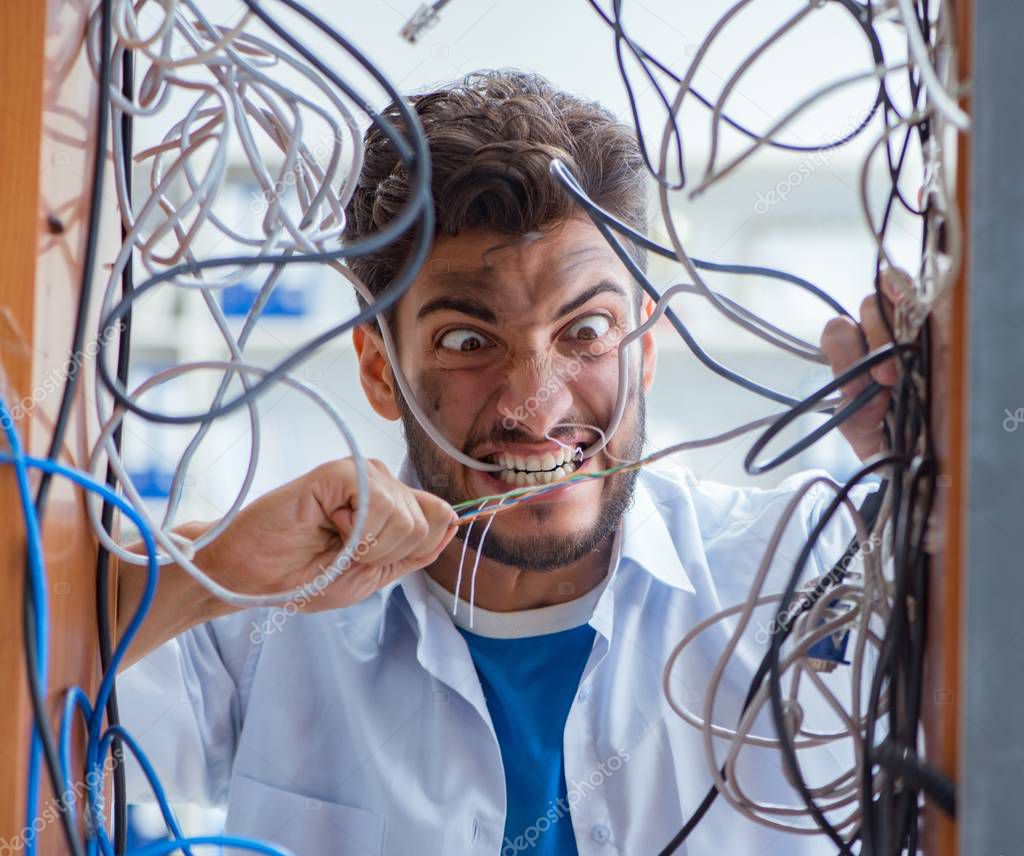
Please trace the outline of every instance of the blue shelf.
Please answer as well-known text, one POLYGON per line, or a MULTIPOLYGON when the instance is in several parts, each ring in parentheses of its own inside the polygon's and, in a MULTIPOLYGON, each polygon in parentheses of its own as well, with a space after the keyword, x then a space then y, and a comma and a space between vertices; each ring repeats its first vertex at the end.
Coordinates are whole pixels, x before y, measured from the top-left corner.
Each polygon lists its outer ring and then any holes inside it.
MULTIPOLYGON (((301 317, 309 313, 309 293, 304 289, 283 286, 279 284, 273 290, 261 313, 262 316, 301 317)), ((243 316, 251 309, 258 293, 258 289, 245 283, 240 283, 221 290, 221 301, 225 314, 231 316, 243 316)))

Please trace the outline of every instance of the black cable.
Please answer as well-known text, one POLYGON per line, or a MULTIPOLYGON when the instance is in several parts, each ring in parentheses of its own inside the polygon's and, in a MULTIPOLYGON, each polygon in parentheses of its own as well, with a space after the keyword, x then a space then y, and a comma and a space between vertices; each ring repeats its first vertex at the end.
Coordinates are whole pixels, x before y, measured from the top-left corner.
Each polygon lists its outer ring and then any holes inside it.
MULTIPOLYGON (((891 699, 887 711, 889 737, 901 738, 908 746, 916 743, 920 722, 927 620, 929 554, 923 548, 926 526, 934 500, 935 454, 927 403, 930 399, 931 379, 929 321, 920 327, 918 356, 925 395, 923 402, 915 383, 903 384, 898 410, 902 413, 893 440, 907 449, 917 442, 923 443, 923 458, 916 458, 909 472, 906 490, 899 484, 901 517, 894 522, 894 574, 897 585, 896 603, 899 614, 887 627, 869 698, 864 761, 865 779, 862 785, 864 852, 886 854, 902 849, 915 853, 918 835, 918 793, 912 781, 894 782, 891 777, 884 779, 879 799, 865 802, 865 795, 874 793, 874 731, 883 685, 888 686, 891 699)), ((916 129, 922 150, 930 137, 929 121, 921 120, 908 126, 897 164, 889 163, 892 186, 880 230, 880 240, 884 242, 894 201, 898 198, 908 210, 899 188, 899 179, 911 132, 916 129)), ((885 312, 881 289, 881 252, 876 257, 875 290, 883 322, 891 337, 895 335, 892 322, 885 312)), ((922 209, 922 252, 926 250, 933 201, 927 199, 922 209)), ((914 110, 922 90, 912 74, 910 80, 914 110)), ((909 369, 906 355, 900 356, 906 378, 909 369)))
MULTIPOLYGON (((898 344, 881 287, 881 250, 877 255, 873 287, 891 345, 872 354, 810 398, 793 407, 759 438, 745 462, 749 472, 763 472, 788 460, 843 421, 883 389, 873 382, 822 426, 765 465, 754 464, 759 453, 780 430, 827 395, 872 366, 894 356, 903 371, 884 428, 892 462, 905 461, 907 466, 893 466, 893 572, 898 584, 892 609, 903 617, 886 628, 869 702, 861 801, 865 815, 849 844, 841 839, 818 808, 800 776, 796 754, 785 730, 780 689, 773 695, 773 714, 789 772, 817 823, 845 853, 858 837, 863 838, 863 854, 917 851, 917 793, 923 786, 906 778, 897 792, 887 779, 876 801, 871 757, 874 725, 878 718, 882 684, 889 687, 888 719, 890 740, 899 736, 907 746, 915 745, 919 727, 927 618, 929 556, 923 548, 927 522, 934 497, 934 457, 929 411, 931 380, 928 321, 924 323, 914 343, 898 344), (910 457, 923 443, 924 457, 910 457)), ((645 163, 656 179, 664 185, 667 179, 655 170, 647 154, 632 85, 625 68, 622 48, 625 43, 664 105, 666 100, 647 63, 679 83, 679 77, 632 41, 622 25, 622 0, 614 0, 611 17, 592 0, 590 4, 612 30, 616 41, 616 56, 628 97, 645 163)), ((884 244, 895 202, 922 219, 922 250, 926 250, 932 211, 932 199, 918 209, 909 204, 899 185, 910 141, 915 131, 923 150, 930 135, 930 122, 926 119, 909 123, 894 157, 892 132, 885 137, 885 153, 891 187, 879 231, 879 241, 884 244)), ((556 174, 602 231, 608 240, 610 228, 641 248, 675 260, 675 253, 653 242, 589 202, 570 176, 556 174)), ((883 77, 869 116, 843 141, 818 147, 792 147, 767 139, 765 145, 796 150, 823 150, 859 135, 882 106, 884 125, 889 129, 891 116, 906 121, 892 100, 883 77)), ((877 66, 885 65, 871 6, 850 0, 837 0, 863 28, 877 66)), ((670 854, 685 840, 710 808, 718 792, 713 788, 663 853, 670 854)), ((907 71, 913 113, 925 92, 912 65, 907 71)), ((918 24, 929 41, 927 0, 918 6, 918 24)), ((642 286, 644 281, 617 246, 612 246, 642 286)), ((681 133, 672 115, 669 132, 678 145, 681 133)), ((751 138, 759 137, 723 115, 723 120, 751 138)), ((753 693, 765 675, 763 667, 755 678, 753 693)), ((705 107, 714 106, 691 89, 705 107)), ((685 180, 680 157, 680 184, 685 180)), ((781 648, 784 637, 772 642, 781 648)), ((679 333, 681 326, 669 315, 679 333)), ((846 493, 857 478, 844 487, 846 493)))
MULTIPOLYGON (((110 553, 101 541, 98 548, 96 567, 96 603, 101 674, 105 674, 110 667, 114 634, 111 627, 110 604, 110 553)), ((128 835, 128 813, 125 762, 122 740, 115 736, 110 744, 114 761, 113 769, 114 853, 118 856, 126 854, 128 835)), ((122 156, 126 198, 132 200, 133 115, 125 110, 121 116, 122 156)), ((120 382, 127 384, 130 359, 131 312, 124 319, 120 333, 117 363, 117 376, 120 382)), ((134 100, 134 60, 131 50, 121 52, 122 93, 129 103, 134 100)), ((108 728, 120 724, 116 679, 111 687, 106 709, 108 728)), ((129 294, 133 288, 133 258, 129 258, 122 272, 122 295, 129 294)), ((108 534, 112 534, 114 506, 104 501, 101 513, 101 525, 108 534)), ((113 431, 112 442, 119 453, 122 446, 123 421, 113 431)), ((108 463, 105 482, 112 490, 116 490, 117 476, 112 466, 108 463)), ((127 240, 129 229, 122 218, 121 233, 123 242, 127 240)))
POLYGON ((827 433, 850 417, 884 389, 881 385, 873 380, 852 400, 843 406, 823 424, 766 463, 760 465, 754 461, 768 443, 800 416, 815 411, 817 405, 831 393, 836 391, 880 363, 885 361, 901 351, 914 350, 916 346, 907 344, 889 344, 866 354, 839 375, 812 393, 776 419, 752 444, 744 459, 744 468, 749 475, 759 475, 776 468, 807 448, 827 433))
POLYGON ((641 155, 648 170, 658 183, 671 190, 682 189, 685 185, 685 169, 682 147, 682 136, 670 101, 653 74, 648 67, 640 50, 634 42, 626 35, 621 22, 621 12, 622 0, 613 0, 613 8, 614 18, 610 23, 613 30, 616 59, 622 81, 626 90, 628 103, 631 111, 641 155), (641 122, 638 105, 631 81, 625 66, 622 48, 624 42, 628 45, 632 54, 637 61, 662 104, 672 129, 671 136, 675 145, 675 153, 680 175, 679 182, 669 182, 660 171, 655 168, 651 160, 641 122))
POLYGON ((923 760, 907 747, 888 738, 875 748, 875 756, 880 765, 900 776, 930 799, 950 818, 956 819, 956 787, 952 780, 923 760))
MULTIPOLYGON (((716 785, 712 784, 702 801, 671 841, 659 852, 659 856, 672 856, 687 839, 705 816, 717 798, 719 792, 716 785)), ((854 537, 842 555, 833 565, 827 576, 836 586, 846 577, 851 561, 860 549, 859 538, 854 537)), ((888 485, 883 480, 878 489, 866 497, 859 510, 868 528, 874 526, 888 485)), ((742 721, 743 717, 768 675, 770 652, 766 652, 761 661, 749 686, 738 720, 742 721)), ((786 638, 791 632, 798 617, 811 609, 815 603, 806 599, 799 605, 792 621, 780 623, 776 632, 786 638)), ((727 771, 725 765, 719 770, 723 780, 727 779, 727 771)))
MULTIPOLYGON (((583 207, 594 224, 632 276, 655 302, 659 302, 662 296, 630 254, 612 233, 609 227, 616 224, 621 225, 624 230, 646 240, 642 235, 624 224, 590 200, 565 165, 558 161, 552 161, 551 170, 578 204, 583 207)), ((787 406, 794 406, 801 403, 796 399, 758 383, 720 364, 704 351, 670 306, 666 306, 664 314, 688 348, 705 367, 727 380, 756 394, 787 406)), ((749 266, 717 265, 701 262, 702 266, 733 272, 742 267, 744 272, 754 271, 768 273, 768 269, 753 268, 749 266)), ((840 415, 839 422, 853 413, 851 409, 840 415)), ((819 290, 813 284, 801 282, 815 292, 819 290)), ((865 402, 858 400, 857 409, 865 402)), ((781 272, 770 271, 775 275, 781 272)), ((875 393, 881 388, 876 386, 875 393)))
MULTIPOLYGON (((905 581, 895 595, 894 610, 904 611, 913 605, 913 618, 908 627, 888 627, 867 717, 872 723, 878 718, 881 682, 888 682, 892 696, 887 709, 891 735, 900 735, 912 746, 919 726, 926 620, 928 558, 922 546, 934 490, 934 467, 912 464, 906 490, 902 468, 893 473, 894 502, 895 576, 905 581)), ((895 357, 903 372, 891 409, 892 424, 883 426, 894 460, 910 460, 907 454, 922 440, 929 460, 932 453, 930 420, 926 404, 931 389, 928 332, 926 322, 914 344, 892 344, 864 358, 834 382, 787 412, 758 440, 745 462, 749 472, 763 472, 788 460, 843 421, 883 390, 873 382, 822 426, 764 466, 753 463, 764 446, 788 424, 834 390, 883 360, 895 357), (923 397, 915 382, 915 371, 923 380, 923 397)), ((914 853, 916 849, 916 792, 906 786, 896 795, 887 781, 879 798, 875 800, 869 744, 863 780, 864 852, 869 853, 884 832, 884 854, 900 852, 901 841, 914 853), (876 828, 874 815, 881 807, 885 829, 876 828)), ((629 270, 656 300, 658 294, 609 234, 610 228, 641 248, 675 260, 676 255, 592 204, 566 170, 552 170, 600 229, 629 270)), ((631 41, 621 25, 622 0, 613 2, 613 17, 606 14, 591 0, 591 5, 612 29, 616 39, 616 55, 629 100, 646 165, 660 183, 667 181, 652 168, 638 120, 633 90, 622 60, 622 42, 626 44, 665 105, 664 95, 646 64, 647 60, 678 83, 680 79, 631 41)), ((914 209, 902 194, 900 179, 912 134, 916 130, 923 149, 930 131, 927 119, 908 126, 894 159, 892 140, 886 136, 886 161, 892 185, 879 232, 884 243, 895 201, 913 214, 922 217, 922 246, 927 247, 930 206, 914 209)), ((884 64, 870 4, 861 5, 851 0, 836 0, 853 14, 869 41, 876 64, 884 64)), ((848 138, 858 135, 882 106, 886 128, 893 113, 905 121, 892 101, 883 78, 870 115, 848 138)), ((774 699, 781 744, 794 781, 802 784, 792 744, 786 739, 780 695, 774 699)), ((671 853, 692 831, 715 799, 714 787, 663 854, 671 853)), ((881 253, 877 254, 874 284, 883 320, 891 342, 897 341, 881 289, 881 253)), ((802 797, 823 831, 835 834, 803 785, 802 797)), ((914 111, 924 90, 911 67, 908 74, 914 111)), ((672 313, 666 313, 689 346, 690 342, 672 313)), ((850 846, 836 835, 833 839, 844 853, 850 846)), ((673 120, 669 131, 678 143, 679 129, 673 120)), ((921 17, 928 21, 926 4, 921 17)), ((851 843, 862 833, 857 829, 851 843)))
MULTIPOLYGON (((664 314, 688 348, 702 364, 716 374, 741 387, 776 402, 788 405, 793 404, 795 400, 788 396, 764 386, 720 364, 704 351, 670 306, 666 306, 664 314)), ((594 224, 633 277, 650 297, 657 302, 661 299, 661 295, 622 244, 600 220, 594 219, 594 224)))
MULTIPOLYGON (((599 221, 626 237, 639 247, 673 261, 679 261, 675 251, 652 240, 591 200, 565 165, 559 161, 551 161, 551 171, 578 204, 585 209, 592 220, 599 221)), ((805 279, 794 274, 763 266, 718 263, 690 257, 691 262, 696 269, 730 274, 763 276, 795 285, 816 297, 837 313, 852 319, 851 313, 826 291, 805 279)))
MULTIPOLYGON (((904 781, 898 789, 891 778, 884 779, 878 799, 874 799, 874 735, 883 686, 888 686, 890 698, 887 708, 888 733, 914 745, 920 726, 920 701, 922 692, 927 618, 929 556, 922 546, 934 498, 935 458, 927 403, 931 388, 929 323, 924 324, 919 333, 918 366, 903 365, 905 379, 918 367, 925 389, 924 401, 914 381, 903 381, 897 399, 895 427, 892 437, 894 448, 909 450, 923 443, 923 457, 916 456, 906 475, 893 479, 898 512, 893 522, 893 570, 896 587, 893 616, 885 628, 880 655, 870 689, 864 747, 864 775, 861 800, 864 810, 862 833, 865 854, 884 854, 917 848, 918 793, 904 781)), ((880 302, 881 255, 876 260, 875 294, 880 302)), ((894 194, 890 194, 880 236, 884 241, 894 194)), ((892 333, 892 322, 883 311, 883 322, 892 333)), ((920 136, 925 140, 928 130, 919 127, 920 136)), ((902 152, 897 168, 902 167, 902 152)), ((926 230, 921 236, 924 247, 926 230)))
MULTIPOLYGON (((665 101, 664 94, 645 65, 649 63, 678 85, 683 81, 674 71, 632 40, 621 25, 621 0, 616 0, 613 6, 614 16, 605 12, 595 0, 587 0, 590 6, 614 33, 617 39, 624 41, 645 72, 659 96, 660 100, 665 101)), ((765 141, 765 145, 781 150, 798 153, 809 153, 829 151, 843 146, 855 139, 869 126, 883 100, 883 81, 873 104, 866 117, 852 130, 839 138, 820 144, 800 144, 786 143, 770 138, 765 141)), ((851 13, 867 34, 875 63, 879 64, 883 62, 880 42, 872 27, 870 31, 865 27, 867 11, 852 0, 836 0, 851 13)), ((631 86, 627 78, 621 61, 619 66, 636 126, 642 155, 649 170, 657 181, 664 184, 664 179, 650 162, 639 123, 636 119, 638 112, 631 86)), ((721 119, 739 132, 751 139, 760 139, 762 135, 748 128, 722 111, 721 119)), ((714 109, 714 104, 691 85, 689 91, 705 108, 714 109)), ((674 115, 672 116, 673 133, 678 142, 681 138, 674 115)), ((680 157, 681 182, 685 182, 682 161, 680 157)), ((685 183, 667 185, 679 190, 685 183)))
POLYGON ((36 622, 35 600, 30 592, 23 601, 23 642, 25 650, 25 662, 30 699, 35 726, 42 743, 45 762, 53 793, 58 799, 57 809, 68 850, 75 856, 85 856, 85 850, 76 830, 71 822, 71 817, 63 800, 67 787, 61 774, 62 768, 45 701, 47 689, 40 684, 38 672, 39 668, 38 651, 35 644, 36 622))
MULTIPOLYGON (((816 824, 837 846, 844 856, 850 854, 849 845, 833 827, 817 804, 805 781, 786 721, 782 693, 780 657, 782 645, 785 640, 782 633, 776 633, 771 636, 768 655, 768 670, 771 710, 785 770, 790 783, 796 788, 816 824)), ((852 489, 862 481, 880 469, 890 467, 902 460, 901 456, 888 453, 881 453, 868 459, 864 464, 837 492, 810 532, 796 560, 791 574, 779 602, 779 615, 787 615, 797 591, 802 573, 818 540, 837 512, 843 507, 852 489)), ((796 622, 789 622, 790 628, 796 622)))

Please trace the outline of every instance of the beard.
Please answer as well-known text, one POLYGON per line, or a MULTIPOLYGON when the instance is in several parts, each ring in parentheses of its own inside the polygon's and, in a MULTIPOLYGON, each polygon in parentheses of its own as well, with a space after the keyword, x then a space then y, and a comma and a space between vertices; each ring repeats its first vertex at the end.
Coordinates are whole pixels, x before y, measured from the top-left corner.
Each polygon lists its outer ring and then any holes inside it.
MULTIPOLYGON (((600 506, 596 520, 591 526, 568 535, 546 532, 544 525, 555 510, 549 505, 525 505, 518 512, 530 515, 530 526, 517 528, 530 534, 512 538, 490 529, 483 546, 482 555, 495 562, 522 570, 549 571, 571 564, 603 545, 612 535, 632 502, 639 469, 616 474, 601 480, 600 506)), ((456 472, 460 465, 443 453, 423 429, 409 409, 404 399, 399 394, 398 403, 410 460, 422 488, 453 504, 476 498, 464 495, 457 488, 456 472)), ((633 386, 632 402, 627 403, 623 420, 612 439, 618 445, 613 453, 616 458, 632 461, 640 457, 646 441, 646 396, 633 386)), ((531 439, 526 433, 516 428, 507 431, 499 422, 487 437, 471 438, 462 449, 464 453, 486 440, 497 444, 519 442, 531 439)), ((477 526, 458 528, 456 538, 468 541, 468 547, 478 552, 487 523, 479 522, 477 526)), ((548 435, 559 440, 573 436, 573 428, 556 428, 548 435)), ((589 420, 571 413, 563 421, 581 423, 589 420)))

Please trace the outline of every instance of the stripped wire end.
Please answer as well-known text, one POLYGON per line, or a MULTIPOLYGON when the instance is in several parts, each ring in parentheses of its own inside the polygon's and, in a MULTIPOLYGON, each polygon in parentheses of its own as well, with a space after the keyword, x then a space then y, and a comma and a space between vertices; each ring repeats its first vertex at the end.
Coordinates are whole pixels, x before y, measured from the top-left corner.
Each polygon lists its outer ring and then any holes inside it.
POLYGON ((424 32, 436 26, 440 18, 439 12, 446 2, 439 2, 432 4, 421 4, 400 31, 400 36, 411 44, 415 44, 424 32))

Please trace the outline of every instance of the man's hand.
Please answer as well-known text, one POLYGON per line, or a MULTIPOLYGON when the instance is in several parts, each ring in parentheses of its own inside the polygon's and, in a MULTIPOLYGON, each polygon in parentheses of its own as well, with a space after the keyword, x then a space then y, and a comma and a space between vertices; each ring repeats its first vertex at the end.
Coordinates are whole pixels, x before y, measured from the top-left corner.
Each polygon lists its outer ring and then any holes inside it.
MULTIPOLYGON (((335 560, 352 529, 357 508, 364 504, 367 510, 365 523, 351 563, 333 583, 311 587, 317 594, 303 600, 303 610, 318 611, 353 605, 404 574, 431 564, 455 535, 458 517, 449 504, 431 493, 408 487, 393 476, 381 462, 367 459, 368 495, 358 495, 355 463, 350 457, 325 464, 246 505, 222 534, 196 555, 195 564, 217 582, 234 591, 255 595, 292 590, 313 581, 335 560)), ((149 615, 131 649, 125 665, 193 625, 235 610, 209 595, 179 567, 164 567, 155 601, 149 615)), ((119 578, 119 623, 127 624, 141 592, 145 571, 125 568, 119 578)), ((180 533, 195 539, 209 524, 191 524, 181 528, 180 533)))
POLYGON ((352 457, 329 462, 261 497, 243 509, 229 527, 200 556, 210 567, 209 574, 231 590, 259 594, 292 589, 312 581, 334 561, 352 530, 357 506, 366 504, 366 519, 351 565, 308 606, 311 611, 343 607, 358 602, 400 576, 432 563, 455 534, 457 517, 450 505, 431 493, 410 488, 394 477, 380 461, 366 460, 369 496, 357 495, 356 468, 352 457))
MULTIPOLYGON (((829 360, 834 375, 838 376, 868 352, 890 343, 891 339, 881 313, 876 295, 872 294, 865 298, 860 307, 860 325, 843 315, 832 319, 825 326, 821 340, 821 349, 829 360)), ((883 419, 889 405, 890 393, 886 388, 841 425, 840 429, 860 459, 863 460, 884 449, 883 419)), ((876 365, 867 372, 842 387, 843 404, 848 402, 873 380, 887 388, 895 385, 899 381, 900 369, 896 358, 891 358, 876 365)), ((883 308, 891 324, 893 316, 893 306, 901 301, 901 294, 895 283, 897 277, 909 278, 905 272, 895 269, 886 269, 881 276, 881 286, 883 294, 883 308)))

